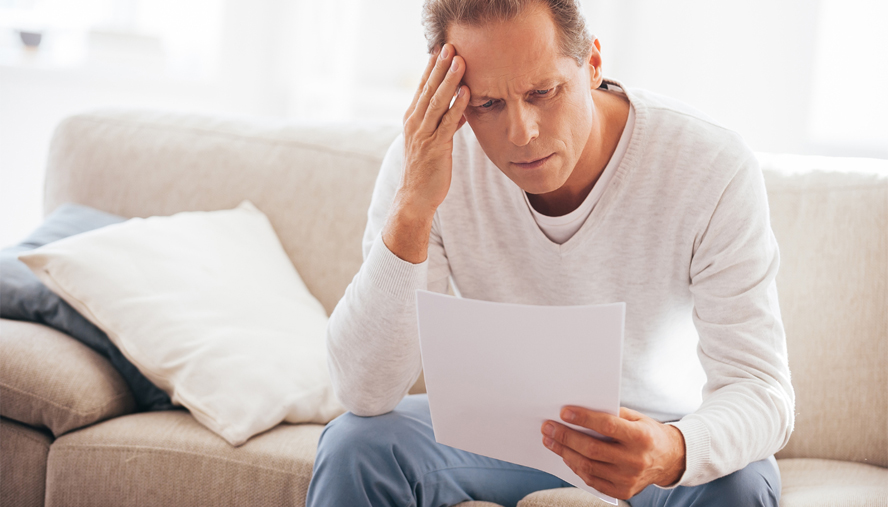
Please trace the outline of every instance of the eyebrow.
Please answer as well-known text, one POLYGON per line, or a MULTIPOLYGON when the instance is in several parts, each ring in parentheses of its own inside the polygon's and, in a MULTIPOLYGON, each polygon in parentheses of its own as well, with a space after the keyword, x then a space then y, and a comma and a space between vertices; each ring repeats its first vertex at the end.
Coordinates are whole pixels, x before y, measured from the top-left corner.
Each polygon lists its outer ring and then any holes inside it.
MULTIPOLYGON (((567 81, 560 77, 552 77, 550 78, 543 79, 533 84, 530 90, 524 93, 525 95, 533 91, 542 89, 546 86, 560 84, 562 84, 567 81)), ((489 100, 496 100, 499 98, 482 95, 476 95, 473 93, 470 100, 484 100, 485 102, 489 100)), ((464 85, 465 83, 461 81, 460 86, 464 85)))

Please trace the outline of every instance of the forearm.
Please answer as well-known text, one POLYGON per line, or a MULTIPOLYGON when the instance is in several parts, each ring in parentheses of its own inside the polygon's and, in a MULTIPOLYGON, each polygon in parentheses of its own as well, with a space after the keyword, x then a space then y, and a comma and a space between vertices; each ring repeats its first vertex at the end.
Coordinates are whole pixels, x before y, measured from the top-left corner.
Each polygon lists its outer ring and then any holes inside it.
POLYGON ((415 299, 416 289, 429 289, 429 258, 435 263, 436 289, 445 276, 446 256, 439 236, 431 240, 435 211, 445 198, 450 186, 452 171, 453 135, 463 123, 463 114, 468 102, 468 91, 459 84, 466 65, 448 44, 431 57, 419 88, 404 118, 404 133, 390 147, 377 180, 365 232, 365 260, 330 319, 327 338, 328 362, 335 391, 345 407, 357 415, 376 415, 392 410, 407 392, 421 370, 415 299), (449 102, 460 89, 456 101, 449 102))
POLYGON ((701 339, 699 356, 708 376, 701 407, 675 424, 682 432, 686 441, 688 468, 681 481, 681 485, 694 485, 704 483, 733 472, 752 462, 767 458, 782 448, 788 441, 794 422, 794 393, 791 383, 782 323, 777 309, 777 290, 771 276, 770 281, 750 290, 755 297, 748 297, 745 304, 735 304, 731 315, 744 315, 748 318, 728 325, 715 321, 713 312, 701 305, 695 320, 701 339))
POLYGON ((412 264, 400 259, 387 249, 381 238, 377 238, 359 272, 355 277, 331 316, 327 336, 328 363, 335 392, 345 407, 357 415, 368 416, 389 412, 401 400, 418 376, 421 368, 415 309, 415 289, 427 289, 427 262, 412 264))

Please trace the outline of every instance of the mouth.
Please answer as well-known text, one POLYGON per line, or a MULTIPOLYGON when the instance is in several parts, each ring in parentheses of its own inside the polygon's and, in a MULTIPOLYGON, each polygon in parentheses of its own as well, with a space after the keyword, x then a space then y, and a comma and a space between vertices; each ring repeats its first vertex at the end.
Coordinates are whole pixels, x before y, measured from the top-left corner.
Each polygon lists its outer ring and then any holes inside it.
POLYGON ((512 164, 519 168, 529 170, 536 169, 543 166, 546 162, 554 156, 554 153, 539 159, 523 162, 512 162, 512 164))

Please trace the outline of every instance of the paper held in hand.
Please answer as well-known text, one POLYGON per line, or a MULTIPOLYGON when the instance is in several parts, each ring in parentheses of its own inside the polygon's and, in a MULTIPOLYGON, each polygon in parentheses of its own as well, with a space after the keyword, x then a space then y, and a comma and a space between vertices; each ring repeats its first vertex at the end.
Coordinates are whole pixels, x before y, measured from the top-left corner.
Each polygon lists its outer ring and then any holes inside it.
MULTIPOLYGON (((616 506, 617 501, 585 484, 558 456, 542 445, 541 426, 546 419, 560 421, 560 409, 565 405, 576 405, 616 415, 619 411, 622 342, 624 329, 625 303, 575 306, 542 306, 496 303, 459 298, 425 291, 417 291, 417 311, 423 368, 436 442, 452 447, 548 472, 616 506)), ((573 426, 589 434, 594 432, 573 426)))

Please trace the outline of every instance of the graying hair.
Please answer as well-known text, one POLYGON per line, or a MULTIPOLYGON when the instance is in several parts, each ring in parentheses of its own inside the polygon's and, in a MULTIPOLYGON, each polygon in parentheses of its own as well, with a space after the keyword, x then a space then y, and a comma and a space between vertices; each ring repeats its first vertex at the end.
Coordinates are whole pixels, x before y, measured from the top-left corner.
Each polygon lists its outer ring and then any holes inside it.
POLYGON ((446 43, 447 29, 453 24, 462 24, 470 26, 480 26, 493 21, 507 21, 513 19, 529 7, 539 5, 548 7, 559 33, 560 44, 562 53, 576 61, 578 65, 583 65, 591 48, 592 38, 588 31, 578 0, 425 0, 422 17, 429 54, 446 43))

